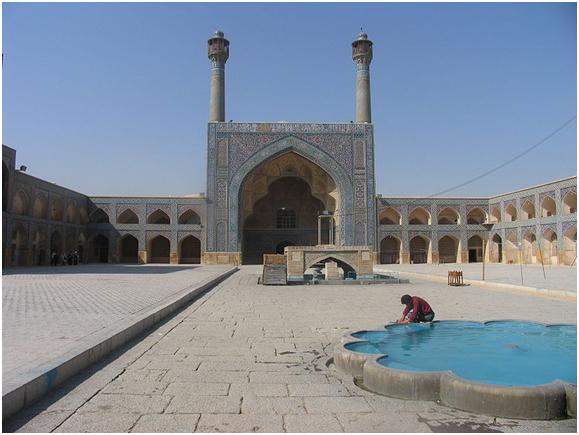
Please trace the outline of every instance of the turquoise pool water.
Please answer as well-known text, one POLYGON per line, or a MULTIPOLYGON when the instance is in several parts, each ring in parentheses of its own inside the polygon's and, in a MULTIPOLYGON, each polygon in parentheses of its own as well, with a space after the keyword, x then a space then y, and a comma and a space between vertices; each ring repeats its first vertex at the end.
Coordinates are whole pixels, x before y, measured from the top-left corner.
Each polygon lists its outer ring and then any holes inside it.
POLYGON ((363 331, 351 335, 369 341, 347 344, 345 348, 357 352, 386 355, 377 361, 384 366, 411 371, 445 371, 450 370, 459 376, 477 382, 515 386, 529 386, 549 383, 557 379, 576 384, 577 370, 577 325, 545 325, 529 322, 507 321, 494 321, 485 323, 458 321, 441 321, 439 322, 403 325, 391 325, 380 331, 363 331))

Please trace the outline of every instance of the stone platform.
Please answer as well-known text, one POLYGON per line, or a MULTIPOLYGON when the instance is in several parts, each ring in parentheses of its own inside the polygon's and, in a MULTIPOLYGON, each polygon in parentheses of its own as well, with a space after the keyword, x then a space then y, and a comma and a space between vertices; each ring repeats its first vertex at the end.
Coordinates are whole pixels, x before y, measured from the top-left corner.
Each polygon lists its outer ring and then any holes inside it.
POLYGON ((3 417, 8 416, 82 368, 96 361, 191 300, 197 294, 209 288, 235 270, 228 266, 210 267, 155 265, 142 266, 104 265, 7 269, 3 273, 3 417))

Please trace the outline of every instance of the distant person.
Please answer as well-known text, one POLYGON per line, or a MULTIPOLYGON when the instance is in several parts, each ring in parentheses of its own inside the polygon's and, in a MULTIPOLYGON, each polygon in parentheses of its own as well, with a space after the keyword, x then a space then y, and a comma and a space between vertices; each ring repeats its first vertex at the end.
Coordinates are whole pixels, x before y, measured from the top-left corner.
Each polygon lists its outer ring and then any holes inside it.
POLYGON ((67 256, 64 252, 62 255, 62 264, 64 267, 67 263, 67 256))
POLYGON ((56 252, 54 250, 51 254, 51 266, 57 266, 58 262, 58 256, 56 252))
POLYGON ((75 251, 73 253, 73 263, 74 265, 78 265, 78 253, 79 252, 75 251))
POLYGON ((427 301, 417 296, 411 296, 406 294, 401 297, 401 303, 406 306, 402 314, 402 317, 396 323, 407 323, 430 322, 434 319, 435 313, 427 301))

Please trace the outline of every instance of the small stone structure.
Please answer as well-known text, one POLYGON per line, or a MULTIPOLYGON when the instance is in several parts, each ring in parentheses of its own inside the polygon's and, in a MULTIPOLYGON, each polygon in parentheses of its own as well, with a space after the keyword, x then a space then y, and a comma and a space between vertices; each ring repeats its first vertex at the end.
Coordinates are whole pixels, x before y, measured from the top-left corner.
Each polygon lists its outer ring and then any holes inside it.
POLYGON ((373 250, 368 246, 346 246, 319 245, 315 246, 289 246, 285 248, 285 255, 287 256, 288 274, 288 281, 303 281, 306 270, 316 264, 325 260, 334 264, 336 266, 326 264, 326 271, 330 271, 331 279, 339 279, 338 266, 340 264, 348 266, 354 270, 358 278, 369 278, 373 277, 373 271, 374 261, 373 250))

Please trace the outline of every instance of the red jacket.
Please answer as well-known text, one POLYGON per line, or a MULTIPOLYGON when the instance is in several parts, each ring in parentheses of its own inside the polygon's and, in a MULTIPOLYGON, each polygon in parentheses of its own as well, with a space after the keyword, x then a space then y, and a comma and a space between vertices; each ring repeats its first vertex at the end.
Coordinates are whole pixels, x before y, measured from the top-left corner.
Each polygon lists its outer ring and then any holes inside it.
POLYGON ((410 303, 406 305, 406 307, 403 312, 403 318, 407 315, 410 310, 412 310, 412 314, 409 318, 410 321, 413 321, 418 314, 420 312, 424 314, 428 314, 433 311, 429 304, 425 300, 421 298, 416 296, 412 296, 412 299, 410 303))

